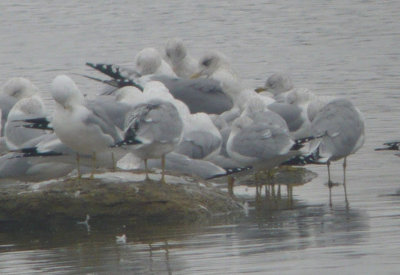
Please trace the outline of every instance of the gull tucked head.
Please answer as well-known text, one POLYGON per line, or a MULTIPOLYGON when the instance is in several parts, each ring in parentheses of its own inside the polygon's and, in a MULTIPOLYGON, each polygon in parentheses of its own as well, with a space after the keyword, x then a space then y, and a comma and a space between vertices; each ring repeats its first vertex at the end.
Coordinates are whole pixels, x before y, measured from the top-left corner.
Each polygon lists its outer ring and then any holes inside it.
POLYGON ((289 75, 282 73, 275 73, 269 77, 266 82, 264 87, 266 91, 269 91, 275 95, 273 96, 279 95, 277 94, 283 93, 292 89, 293 89, 293 84, 291 79, 289 75))
POLYGON ((29 80, 25 78, 19 77, 15 77, 10 79, 4 84, 2 88, 3 92, 4 93, 10 96, 14 97, 18 99, 31 96, 39 91, 39 89, 29 80))
POLYGON ((185 58, 187 54, 187 51, 184 45, 182 40, 178 38, 173 38, 168 41, 165 48, 165 53, 167 57, 173 64, 177 63, 185 58))
POLYGON ((135 58, 135 62, 136 70, 142 75, 154 74, 161 65, 162 63, 162 58, 159 52, 154 48, 144 48, 137 54, 135 58))
POLYGON ((66 75, 58 75, 53 81, 51 85, 51 92, 54 100, 65 108, 70 107, 74 104, 80 104, 84 102, 84 98, 82 94, 72 79, 66 75))
POLYGON ((218 69, 225 67, 229 67, 229 63, 227 58, 221 53, 216 51, 213 51, 203 56, 199 61, 199 63, 200 71, 192 76, 191 78, 197 78, 201 76, 204 76, 209 77, 215 73, 218 69))

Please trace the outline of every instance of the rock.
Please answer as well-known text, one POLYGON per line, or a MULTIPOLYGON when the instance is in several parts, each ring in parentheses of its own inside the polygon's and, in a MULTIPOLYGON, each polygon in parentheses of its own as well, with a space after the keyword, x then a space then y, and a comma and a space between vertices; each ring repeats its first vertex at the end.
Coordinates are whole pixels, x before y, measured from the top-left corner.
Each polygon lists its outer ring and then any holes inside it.
POLYGON ((129 172, 114 172, 95 175, 95 179, 82 178, 79 182, 75 179, 69 179, 33 184, 23 184, 2 186, 0 196, 0 222, 18 222, 38 224, 59 221, 65 221, 75 222, 84 219, 87 213, 92 219, 114 218, 125 219, 131 222, 162 223, 189 223, 198 222, 214 215, 223 214, 242 211, 242 207, 238 200, 232 198, 212 184, 199 179, 188 177, 166 176, 167 184, 162 184, 155 180, 143 181, 144 175, 133 174, 129 172))
MULTIPOLYGON (((166 176, 167 185, 159 182, 160 174, 150 174, 151 180, 145 182, 143 173, 121 172, 108 173, 96 174, 94 180, 84 176, 80 181, 70 178, 37 183, 26 184, 18 183, 10 184, 1 183, 0 188, 0 223, 5 224, 17 223, 42 228, 46 225, 76 225, 78 221, 85 220, 86 214, 90 215, 90 224, 106 224, 110 222, 122 224, 182 224, 205 223, 216 218, 237 217, 244 213, 242 198, 233 196, 221 189, 227 189, 226 177, 214 180, 219 184, 188 176, 176 175, 171 174, 166 176)), ((281 168, 274 173, 273 184, 284 184, 290 186, 301 185, 312 180, 317 175, 304 168, 281 168)), ((241 184, 254 185, 254 178, 251 171, 247 175, 238 178, 241 184)), ((260 176, 262 182, 265 175, 260 176)))

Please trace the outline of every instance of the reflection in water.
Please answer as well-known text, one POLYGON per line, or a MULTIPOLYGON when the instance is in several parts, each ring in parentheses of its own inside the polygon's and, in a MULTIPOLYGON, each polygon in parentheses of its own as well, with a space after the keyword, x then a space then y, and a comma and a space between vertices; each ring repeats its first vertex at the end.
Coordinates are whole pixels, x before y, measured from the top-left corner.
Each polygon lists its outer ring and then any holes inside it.
MULTIPOLYGON (((263 188, 255 202, 255 187, 235 186, 235 194, 243 196, 249 204, 248 215, 239 219, 225 218, 208 227, 188 226, 153 226, 112 221, 105 223, 90 219, 91 232, 81 225, 66 227, 62 225, 36 229, 0 226, 0 274, 35 273, 179 273, 183 274, 260 273, 350 273, 354 274, 375 273, 398 273, 400 256, 398 243, 400 222, 400 196, 393 194, 399 187, 399 158, 388 154, 375 155, 373 148, 385 141, 400 136, 399 122, 400 114, 398 84, 400 38, 399 1, 312 1, 241 1, 200 1, 184 4, 179 1, 125 1, 124 5, 117 5, 112 1, 104 1, 99 5, 67 3, 61 7, 57 1, 36 0, 22 4, 17 1, 1 1, 0 32, 2 39, 0 54, 2 81, 15 76, 24 76, 31 79, 42 90, 50 109, 53 104, 48 93, 49 82, 56 74, 86 73, 85 61, 128 64, 134 53, 147 46, 161 47, 168 38, 178 36, 183 38, 194 55, 200 56, 208 49, 222 50, 232 61, 246 87, 258 86, 265 81, 265 77, 276 71, 284 71, 292 74, 296 87, 306 87, 320 95, 343 96, 352 100, 366 116, 366 144, 352 159, 352 164, 347 176, 349 181, 350 209, 337 207, 344 204, 342 186, 333 189, 334 208, 329 208, 328 191, 324 183, 326 179, 326 167, 312 167, 320 176, 310 183, 294 189, 292 196, 281 185, 281 196, 272 196, 272 190, 263 188), (123 234, 127 236, 127 244, 116 244, 115 237, 123 234), (95 33, 94 27, 105 31, 95 33), (294 198, 290 204, 287 198, 294 198)), ((82 78, 74 78, 90 98, 101 89, 97 84, 82 78)), ((340 175, 341 168, 333 165, 334 175, 340 175)), ((276 184, 274 194, 280 194, 276 184)))
MULTIPOLYGON (((100 272, 127 272, 159 274, 157 273, 195 272, 224 269, 218 263, 225 261, 232 265, 233 270, 237 270, 235 259, 241 257, 246 258, 288 251, 306 250, 311 248, 356 245, 364 240, 369 227, 366 212, 356 209, 330 208, 326 205, 308 205, 301 201, 294 199, 289 208, 287 196, 266 196, 265 190, 254 200, 249 201, 250 209, 248 215, 235 220, 216 220, 214 225, 206 227, 196 226, 171 226, 132 224, 120 224, 116 221, 106 223, 93 220, 91 224, 92 231, 87 231, 85 227, 78 224, 71 228, 50 228, 46 230, 33 231, 21 229, 1 232, 0 237, 0 263, 8 262, 6 271, 11 273, 40 271, 45 272, 65 271, 100 272), (126 234, 127 243, 117 243, 114 236, 126 234)), ((251 262, 247 263, 241 263, 241 269, 251 271, 253 267, 251 262)), ((263 264, 268 265, 268 262, 258 262, 258 268, 264 269, 263 264)))

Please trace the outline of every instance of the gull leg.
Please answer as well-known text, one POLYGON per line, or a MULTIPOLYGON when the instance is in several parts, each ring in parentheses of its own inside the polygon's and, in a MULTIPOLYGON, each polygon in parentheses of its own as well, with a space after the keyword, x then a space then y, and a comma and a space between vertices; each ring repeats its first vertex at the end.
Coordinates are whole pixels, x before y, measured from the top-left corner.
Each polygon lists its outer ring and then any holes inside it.
POLYGON ((280 200, 281 196, 281 186, 282 185, 278 184, 277 196, 280 200))
POLYGON ((150 180, 148 173, 148 170, 147 159, 144 159, 145 171, 146 175, 145 179, 146 181, 150 180))
POLYGON ((234 196, 234 184, 235 178, 234 180, 233 176, 229 175, 227 177, 228 190, 228 194, 232 197, 234 196))
POLYGON ((163 154, 161 158, 161 160, 162 174, 160 182, 165 184, 166 183, 165 180, 165 154, 163 154))
POLYGON ((345 198, 346 205, 348 208, 349 204, 347 196, 346 181, 346 174, 347 160, 345 159, 347 159, 345 156, 343 163, 343 182, 345 198))
POLYGON ((292 207, 293 205, 293 186, 287 185, 287 189, 288 203, 289 207, 292 207))
POLYGON ((78 173, 77 179, 80 180, 82 176, 80 168, 80 157, 79 153, 76 153, 76 157, 77 169, 77 175, 78 173))
POLYGON ((111 152, 112 164, 112 172, 115 172, 116 170, 116 162, 114 152, 111 152))
POLYGON ((328 180, 329 196, 329 206, 332 207, 332 195, 331 190, 333 185, 331 180, 330 173, 330 161, 327 162, 328 176, 328 180))
POLYGON ((92 154, 92 170, 91 172, 90 179, 93 179, 94 177, 94 173, 96 169, 96 154, 94 151, 92 154))

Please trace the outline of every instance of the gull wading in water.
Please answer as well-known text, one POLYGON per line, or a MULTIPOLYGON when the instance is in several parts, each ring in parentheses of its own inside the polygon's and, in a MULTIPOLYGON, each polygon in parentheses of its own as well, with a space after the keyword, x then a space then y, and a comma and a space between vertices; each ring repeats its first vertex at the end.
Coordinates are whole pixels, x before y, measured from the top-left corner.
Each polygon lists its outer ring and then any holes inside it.
POLYGON ((346 186, 346 179, 347 157, 352 154, 356 153, 362 146, 365 140, 365 125, 363 116, 359 110, 348 100, 343 98, 338 98, 331 101, 319 110, 312 122, 311 127, 314 134, 322 136, 318 147, 311 155, 304 157, 299 157, 298 160, 304 164, 310 163, 313 164, 326 164, 328 171, 328 181, 330 204, 332 207, 331 190, 333 183, 331 180, 330 165, 332 161, 336 161, 343 158, 343 183, 346 205, 348 206, 348 202, 346 186))

